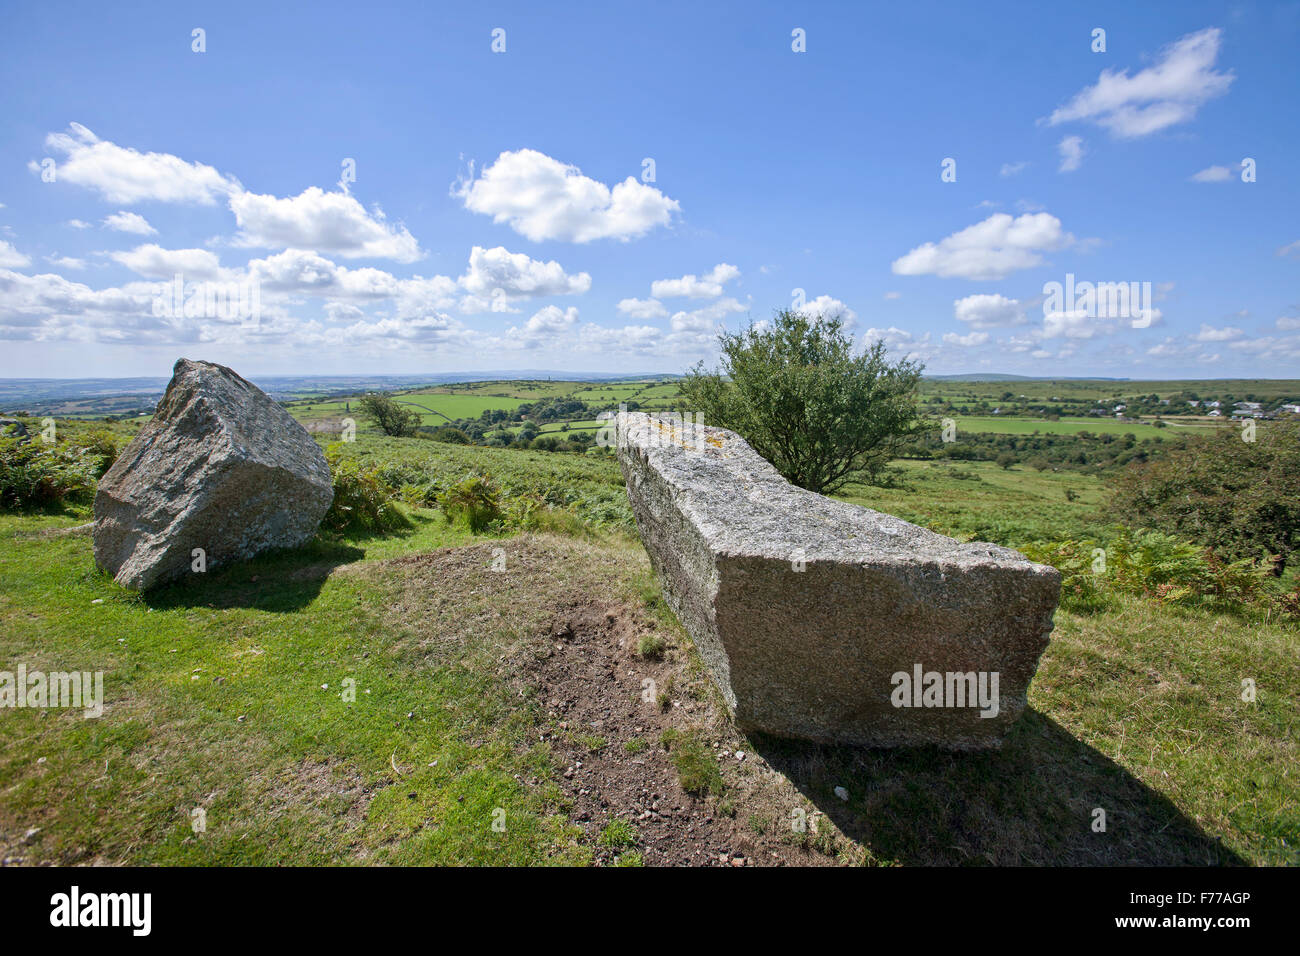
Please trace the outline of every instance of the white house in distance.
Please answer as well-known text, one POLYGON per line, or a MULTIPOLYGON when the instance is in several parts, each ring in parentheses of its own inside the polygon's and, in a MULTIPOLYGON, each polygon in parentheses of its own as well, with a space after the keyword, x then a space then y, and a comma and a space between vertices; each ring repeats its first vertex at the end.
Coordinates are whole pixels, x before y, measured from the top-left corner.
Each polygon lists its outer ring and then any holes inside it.
POLYGON ((1300 415, 1300 404, 1284 404, 1278 409, 1282 413, 1300 415))

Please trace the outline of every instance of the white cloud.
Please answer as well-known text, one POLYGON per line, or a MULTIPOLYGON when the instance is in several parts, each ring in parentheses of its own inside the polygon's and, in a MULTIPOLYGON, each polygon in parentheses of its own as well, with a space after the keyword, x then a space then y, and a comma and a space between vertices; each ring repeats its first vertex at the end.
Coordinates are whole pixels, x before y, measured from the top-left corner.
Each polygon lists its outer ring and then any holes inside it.
POLYGON ((668 312, 665 306, 659 301, 653 298, 647 299, 625 298, 616 305, 619 312, 635 319, 645 320, 666 317, 668 312))
POLYGON ((1300 239, 1279 247, 1276 253, 1279 257, 1300 257, 1300 239))
POLYGON ((554 305, 548 305, 538 311, 530 317, 525 326, 525 331, 529 333, 558 333, 573 327, 577 322, 579 313, 576 307, 562 309, 554 305))
POLYGON ((102 220, 105 227, 115 231, 141 235, 154 235, 158 231, 142 216, 131 212, 121 211, 102 220))
POLYGON ((1083 89, 1070 102, 1054 111, 1046 121, 1050 126, 1076 120, 1090 121, 1123 138, 1141 137, 1193 119, 1202 104, 1226 93, 1234 78, 1231 73, 1216 72, 1213 68, 1219 52, 1221 32, 1217 27, 1184 36, 1163 50, 1157 63, 1130 76, 1127 70, 1103 70, 1096 84, 1083 89))
POLYGON ((1029 165, 1029 161, 1020 161, 1013 163, 1004 163, 1000 169, 999 175, 1003 177, 1013 177, 1025 169, 1029 165))
POLYGON ((1024 310, 1019 300, 1005 297, 1000 294, 974 294, 954 301, 954 317, 960 321, 967 323, 974 329, 984 329, 1016 326, 1024 324, 1025 320, 1024 310))
POLYGON ((46 257, 46 261, 55 266, 61 268, 75 270, 80 270, 86 268, 86 263, 84 259, 72 257, 52 255, 46 257))
MULTIPOLYGON (((224 176, 211 166, 187 162, 171 154, 151 152, 144 153, 103 140, 81 124, 71 123, 67 133, 51 133, 46 139, 47 148, 64 156, 55 163, 55 182, 68 182, 96 190, 109 202, 125 204, 148 200, 152 201, 209 205, 238 188, 238 182, 224 176)), ((28 167, 38 173, 41 169, 40 162, 33 160, 28 167)))
POLYGON ((973 347, 982 345, 988 342, 990 337, 986 332, 971 332, 964 336, 959 335, 955 333, 947 333, 943 335, 942 340, 944 344, 965 347, 973 347))
POLYGON ((1077 170, 1081 166, 1084 153, 1082 136, 1074 135, 1064 137, 1059 143, 1057 147, 1061 160, 1058 171, 1063 172, 1069 172, 1077 170))
POLYGON ((92 224, 88 222, 78 219, 72 219, 67 221, 66 225, 70 227, 83 230, 92 228, 92 224))
POLYGON ((919 336, 897 327, 892 326, 884 329, 869 328, 862 335, 862 341, 869 346, 877 342, 883 342, 889 352, 902 352, 905 357, 924 358, 933 354, 934 350, 931 341, 931 333, 927 331, 919 336))
POLYGON ((1245 334, 1241 328, 1228 326, 1218 329, 1202 322, 1199 332, 1194 337, 1197 342, 1224 342, 1242 338, 1245 334))
POLYGON ((218 257, 208 250, 195 248, 168 250, 154 244, 146 244, 129 251, 111 253, 110 258, 145 278, 158 279, 172 279, 178 272, 188 281, 210 280, 224 277, 228 274, 220 266, 218 257))
POLYGON ((674 332, 690 332, 711 333, 716 330, 718 321, 730 314, 746 311, 746 306, 730 296, 696 310, 676 312, 670 319, 670 326, 674 332))
POLYGON ((241 231, 234 243, 246 247, 311 249, 337 254, 347 258, 383 258, 405 263, 413 262, 423 256, 416 240, 404 227, 388 225, 381 210, 368 211, 353 197, 343 192, 326 192, 318 187, 310 187, 296 197, 281 198, 242 191, 231 196, 230 207, 241 231))
POLYGON ((1090 339, 1109 330, 1107 323, 1089 314, 1087 310, 1075 310, 1063 312, 1052 312, 1045 315, 1044 319, 1043 338, 1064 337, 1078 339, 1090 339))
POLYGON ((829 319, 839 316, 844 322, 847 328, 851 328, 857 317, 856 312, 848 307, 845 303, 828 295, 824 294, 806 302, 798 311, 809 316, 816 316, 829 319))
POLYGON ((1067 246, 1074 242, 1074 237, 1062 230, 1060 220, 1047 213, 1027 214, 1014 218, 1005 213, 997 213, 984 220, 951 235, 937 243, 929 242, 915 248, 892 263, 892 272, 902 275, 933 275, 978 280, 1003 279, 1012 272, 1041 265, 1043 253, 1067 246))
POLYGON ((578 295, 586 293, 591 288, 591 276, 585 272, 570 276, 557 261, 541 262, 521 253, 512 253, 500 246, 490 249, 474 246, 470 254, 468 272, 457 281, 469 294, 460 307, 467 312, 487 311, 518 299, 563 295, 578 295))
POLYGON ((1206 168, 1194 174, 1190 177, 1190 181, 1203 183, 1220 182, 1230 181, 1233 177, 1233 170, 1226 166, 1219 166, 1215 165, 1206 168))
POLYGON ((28 256, 20 252, 8 241, 0 239, 0 268, 10 269, 17 268, 24 268, 32 262, 28 256))
POLYGON ((1285 331, 1300 330, 1300 317, 1280 316, 1275 321, 1275 325, 1277 329, 1285 331))
POLYGON ((607 237, 627 241, 669 223, 673 213, 680 212, 680 203, 631 176, 611 188, 582 174, 578 168, 561 162, 535 150, 525 149, 513 152, 504 152, 475 179, 472 165, 469 178, 456 184, 451 191, 470 211, 492 216, 495 223, 506 223, 518 233, 533 241, 557 240, 582 243, 607 237))
POLYGON ((724 284, 740 277, 740 270, 732 264, 720 263, 702 278, 691 273, 676 279, 666 279, 653 281, 650 294, 657 299, 682 297, 699 298, 712 298, 722 295, 724 284))
POLYGON ((902 298, 902 293, 897 291, 887 291, 883 297, 886 300, 896 300, 902 298))

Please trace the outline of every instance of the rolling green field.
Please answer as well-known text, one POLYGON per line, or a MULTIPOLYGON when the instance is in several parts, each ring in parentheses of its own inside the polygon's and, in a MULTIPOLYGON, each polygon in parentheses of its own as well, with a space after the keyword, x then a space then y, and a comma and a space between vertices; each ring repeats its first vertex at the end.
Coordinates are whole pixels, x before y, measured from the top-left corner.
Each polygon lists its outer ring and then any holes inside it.
MULTIPOLYGON (((447 394, 449 393, 422 392, 396 393, 393 398, 405 407, 417 411, 423 425, 442 425, 453 419, 477 417, 487 410, 498 409, 512 411, 525 402, 523 398, 500 396, 447 394)), ((338 401, 293 403, 288 410, 303 422, 325 419, 338 419, 350 414, 359 418, 358 409, 348 409, 349 401, 338 401)))
MULTIPOLYGON (((1031 412, 1049 401, 1072 402, 1128 401, 1153 394, 1179 395, 1187 392, 1202 395, 1249 396, 1253 399, 1300 397, 1300 381, 1152 382, 1062 381, 1016 380, 989 382, 972 382, 923 379, 920 390, 923 411, 937 423, 944 417, 954 417, 959 432, 1020 435, 1131 434, 1138 438, 1164 438, 1203 432, 1230 425, 1227 419, 1185 414, 1161 416, 1166 426, 1157 428, 1149 414, 1136 421, 1117 421, 1113 414, 1049 417, 1031 412), (984 414, 962 413, 934 403, 949 403, 958 410, 970 402, 983 408, 984 414), (987 415, 995 405, 1004 405, 1007 415, 987 415)), ((676 382, 640 379, 614 382, 548 381, 492 381, 438 386, 391 393, 395 400, 419 411, 422 425, 437 427, 450 420, 473 419, 492 409, 513 413, 522 404, 545 398, 576 398, 597 410, 616 410, 621 403, 633 403, 643 411, 662 411, 677 408, 681 400, 676 382)), ((336 420, 348 414, 347 399, 324 401, 298 401, 287 405, 300 421, 336 420)), ((589 431, 599 426, 593 420, 571 423, 569 429, 589 431)), ((543 433, 560 432, 560 423, 544 423, 543 433)))
MULTIPOLYGON (((1095 434, 1132 434, 1138 438, 1162 438, 1170 434, 1174 426, 1163 428, 1141 423, 1123 422, 1105 418, 1062 419, 1057 421, 1029 418, 1016 418, 1008 416, 958 416, 953 417, 959 434, 964 430, 979 433, 1010 434, 1031 434, 1036 433, 1069 435, 1084 432, 1095 434)), ((1198 430, 1214 429, 1214 424, 1193 426, 1198 430)))

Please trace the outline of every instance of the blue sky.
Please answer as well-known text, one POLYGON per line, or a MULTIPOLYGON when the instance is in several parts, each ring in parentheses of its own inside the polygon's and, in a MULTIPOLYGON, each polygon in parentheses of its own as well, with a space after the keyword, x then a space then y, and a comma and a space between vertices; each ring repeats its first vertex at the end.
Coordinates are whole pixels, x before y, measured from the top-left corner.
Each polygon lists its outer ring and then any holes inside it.
POLYGON ((1300 3, 1058 4, 694 4, 469 5, 317 3, 294 12, 271 4, 9 5, 0 51, 6 107, 0 117, 0 377, 164 375, 179 355, 223 362, 248 375, 540 368, 609 372, 677 371, 714 355, 717 328, 736 329, 789 306, 844 315, 856 337, 923 359, 930 371, 1139 377, 1297 377, 1300 354, 1300 3), (1046 282, 1150 283, 1151 301, 1115 315, 1079 302, 1045 306, 1044 285, 1046 282), (178 273, 184 299, 199 292, 192 314, 169 305, 178 273), (212 304, 213 289, 258 312, 212 304), (1254 182, 1242 181, 1242 160, 1254 160, 1254 182), (1093 52, 1095 28, 1105 30, 1105 52, 1093 52))

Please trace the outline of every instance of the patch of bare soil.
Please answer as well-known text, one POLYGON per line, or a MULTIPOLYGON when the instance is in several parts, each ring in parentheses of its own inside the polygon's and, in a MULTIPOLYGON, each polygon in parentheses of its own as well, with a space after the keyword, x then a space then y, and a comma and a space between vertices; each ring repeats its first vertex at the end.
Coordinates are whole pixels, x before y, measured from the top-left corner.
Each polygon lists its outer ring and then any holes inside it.
POLYGON ((723 726, 713 702, 690 699, 700 675, 692 675, 681 650, 675 647, 662 661, 651 661, 636 653, 640 639, 647 634, 670 638, 636 608, 623 604, 584 604, 564 610, 542 637, 549 645, 525 668, 545 709, 554 753, 564 766, 563 783, 574 800, 573 819, 597 842, 597 860, 610 863, 620 849, 599 845, 599 834, 615 818, 632 822, 638 834, 637 844, 647 865, 694 865, 737 866, 829 863, 829 859, 782 838, 789 828, 793 789, 786 800, 748 799, 764 788, 749 787, 732 772, 749 760, 749 769, 763 775, 760 758, 743 750, 744 742, 723 726), (687 793, 662 739, 665 730, 694 731, 709 745, 708 756, 718 761, 726 783, 720 797, 687 793), (675 689, 665 711, 656 700, 658 690, 675 689), (758 819, 774 824, 761 833, 751 818, 757 810, 767 812, 758 819))

